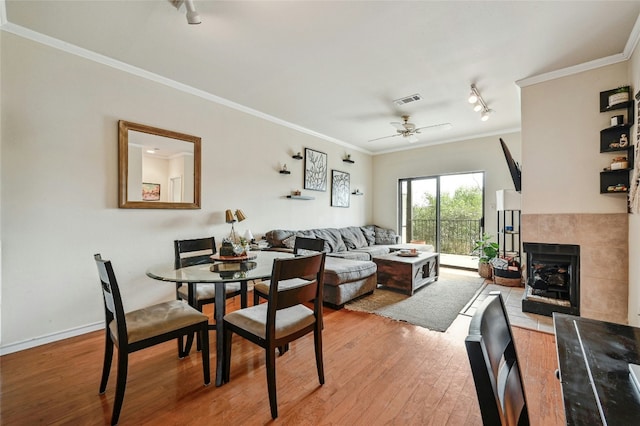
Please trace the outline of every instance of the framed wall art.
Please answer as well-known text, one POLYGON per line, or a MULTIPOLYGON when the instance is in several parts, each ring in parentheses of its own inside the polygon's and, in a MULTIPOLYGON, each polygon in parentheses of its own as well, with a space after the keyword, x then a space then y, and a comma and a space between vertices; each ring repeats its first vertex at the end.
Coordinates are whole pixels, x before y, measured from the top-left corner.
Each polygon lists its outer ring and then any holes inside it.
POLYGON ((349 207, 350 197, 350 174, 348 173, 336 170, 332 170, 332 179, 331 202, 331 206, 336 207, 349 207))
POLYGON ((319 151, 314 150, 309 148, 305 148, 305 159, 304 182, 304 189, 319 191, 326 191, 327 187, 327 154, 319 151))
POLYGON ((160 184, 152 183, 146 183, 142 182, 142 201, 160 201, 160 184))

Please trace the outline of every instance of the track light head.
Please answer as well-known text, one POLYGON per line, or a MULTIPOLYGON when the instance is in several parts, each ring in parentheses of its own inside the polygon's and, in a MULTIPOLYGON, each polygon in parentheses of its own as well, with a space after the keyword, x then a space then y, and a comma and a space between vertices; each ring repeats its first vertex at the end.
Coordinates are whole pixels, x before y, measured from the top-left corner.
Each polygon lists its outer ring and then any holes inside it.
POLYGON ((471 89, 468 100, 469 103, 474 104, 478 101, 479 95, 476 88, 474 84, 472 84, 471 87, 471 89))
POLYGON ((201 20, 200 16, 196 10, 192 0, 169 0, 172 5, 178 10, 184 5, 186 10, 186 16, 188 24, 200 24, 201 20))
POLYGON ((492 110, 488 109, 486 109, 482 112, 481 116, 481 120, 483 121, 487 121, 490 117, 492 110))
POLYGON ((481 103, 476 101, 475 106, 474 104, 473 110, 476 112, 480 112, 483 108, 481 104, 481 103))

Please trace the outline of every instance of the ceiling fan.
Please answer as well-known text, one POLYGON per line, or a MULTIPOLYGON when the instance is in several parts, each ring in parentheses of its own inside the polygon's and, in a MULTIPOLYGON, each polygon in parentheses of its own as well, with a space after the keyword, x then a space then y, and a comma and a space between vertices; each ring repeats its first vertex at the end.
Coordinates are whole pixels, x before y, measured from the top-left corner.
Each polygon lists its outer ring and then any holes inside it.
POLYGON ((427 126, 418 127, 413 123, 409 122, 410 116, 406 115, 402 115, 403 122, 391 122, 390 124, 396 128, 396 134, 382 137, 370 140, 368 141, 370 142, 393 137, 401 136, 406 139, 409 143, 413 143, 418 142, 418 138, 415 134, 420 134, 422 130, 427 129, 434 128, 449 129, 452 127, 451 123, 443 123, 427 126))

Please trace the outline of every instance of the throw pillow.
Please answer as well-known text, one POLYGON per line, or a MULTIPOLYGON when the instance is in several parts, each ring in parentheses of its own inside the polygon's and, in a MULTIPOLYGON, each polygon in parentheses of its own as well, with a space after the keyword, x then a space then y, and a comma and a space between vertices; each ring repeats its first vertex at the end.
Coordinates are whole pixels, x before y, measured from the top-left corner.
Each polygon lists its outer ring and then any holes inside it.
POLYGON ((369 245, 374 245, 375 243, 375 232, 374 225, 369 225, 361 227, 361 229, 365 237, 368 244, 369 245))
POLYGON ((390 229, 381 228, 375 225, 375 244, 384 245, 396 244, 396 232, 390 229))
POLYGON ((283 240, 282 242, 284 246, 290 249, 294 249, 296 237, 297 236, 293 235, 283 240))

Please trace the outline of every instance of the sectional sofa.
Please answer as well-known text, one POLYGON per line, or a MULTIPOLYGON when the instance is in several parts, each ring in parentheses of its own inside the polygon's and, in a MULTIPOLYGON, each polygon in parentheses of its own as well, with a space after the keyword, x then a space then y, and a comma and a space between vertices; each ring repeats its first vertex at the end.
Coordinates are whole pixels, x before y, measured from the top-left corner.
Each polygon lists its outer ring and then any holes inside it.
POLYGON ((267 232, 264 237, 269 244, 271 250, 286 251, 292 251, 294 246, 296 237, 321 238, 325 240, 325 251, 327 255, 325 263, 324 286, 324 303, 338 309, 343 307, 346 302, 361 296, 372 293, 377 285, 377 265, 371 260, 373 256, 387 254, 393 250, 410 247, 423 251, 433 251, 433 247, 429 245, 408 245, 398 244, 399 237, 393 230, 371 225, 365 226, 353 226, 341 228, 321 228, 305 230, 291 230, 275 229, 267 232))

